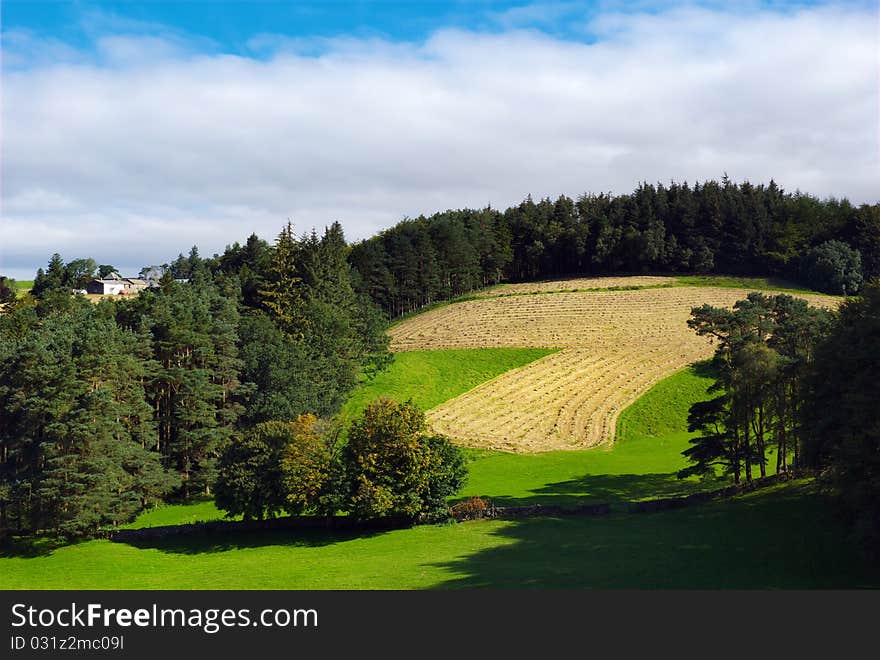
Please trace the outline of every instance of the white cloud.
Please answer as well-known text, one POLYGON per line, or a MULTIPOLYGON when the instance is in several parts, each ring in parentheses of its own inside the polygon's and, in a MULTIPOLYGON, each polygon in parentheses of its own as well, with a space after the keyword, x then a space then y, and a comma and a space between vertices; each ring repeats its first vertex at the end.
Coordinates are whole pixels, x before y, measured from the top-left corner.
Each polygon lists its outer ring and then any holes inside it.
MULTIPOLYGON (((874 202, 880 197, 878 147, 878 49, 876 20, 869 10, 821 8, 785 13, 682 9, 640 15, 602 14, 586 28, 598 39, 592 45, 557 39, 534 31, 510 30, 497 35, 440 30, 422 44, 323 39, 315 55, 301 54, 317 45, 263 34, 252 45, 274 53, 261 59, 192 51, 180 37, 98 34, 96 55, 76 54, 51 41, 57 60, 31 59, 6 43, 4 57, 14 59, 3 80, 3 221, 0 269, 24 278, 57 250, 67 258, 89 255, 127 270, 168 260, 194 243, 209 254, 254 232, 271 239, 289 217, 300 231, 340 220, 350 239, 364 237, 409 215, 467 206, 507 206, 525 197, 607 191, 628 192, 640 181, 714 179, 726 172, 735 180, 768 181, 772 176, 785 188, 874 202)), ((34 53, 33 34, 18 40, 34 53)))

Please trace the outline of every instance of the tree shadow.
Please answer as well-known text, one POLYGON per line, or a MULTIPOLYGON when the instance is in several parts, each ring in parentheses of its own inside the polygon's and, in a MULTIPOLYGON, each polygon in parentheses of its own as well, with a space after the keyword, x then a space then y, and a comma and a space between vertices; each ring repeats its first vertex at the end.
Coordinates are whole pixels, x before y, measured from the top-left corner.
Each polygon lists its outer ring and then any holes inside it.
POLYGON ((171 554, 197 555, 271 546, 298 547, 322 547, 353 540, 375 537, 385 533, 390 530, 378 529, 347 529, 343 530, 301 529, 278 529, 280 530, 234 531, 200 531, 195 533, 175 534, 158 537, 126 537, 113 541, 141 549, 152 549, 171 554))
POLYGON ((693 374, 702 378, 716 379, 719 375, 718 370, 711 359, 690 363, 689 368, 693 374))
MULTIPOLYGON (((491 534, 498 540, 492 546, 447 562, 434 564, 455 576, 433 587, 443 589, 479 588, 752 589, 785 588, 876 588, 880 583, 880 572, 862 559, 846 539, 845 526, 833 516, 829 503, 816 493, 787 488, 780 491, 761 491, 745 496, 665 512, 594 517, 545 517, 496 522, 491 534)), ((484 520, 461 525, 487 524, 484 520)))
POLYGON ((547 484, 531 491, 532 495, 524 496, 496 495, 486 498, 497 506, 526 506, 538 504, 545 505, 568 506, 597 503, 616 503, 687 495, 728 485, 726 481, 701 481, 694 479, 678 479, 676 473, 652 473, 650 474, 587 474, 573 479, 547 484))
POLYGON ((67 545, 59 540, 42 537, 6 537, 0 544, 0 558, 34 558, 51 555, 57 548, 67 545))

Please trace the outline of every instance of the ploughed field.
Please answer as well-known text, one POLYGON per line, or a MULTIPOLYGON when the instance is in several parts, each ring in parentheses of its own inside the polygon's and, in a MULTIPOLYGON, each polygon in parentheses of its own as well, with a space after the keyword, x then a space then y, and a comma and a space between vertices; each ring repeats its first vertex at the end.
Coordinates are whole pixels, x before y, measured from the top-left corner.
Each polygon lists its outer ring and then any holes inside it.
MULTIPOLYGON (((608 279, 604 287, 651 286, 666 278, 633 277, 571 280, 573 290, 566 291, 564 282, 531 284, 512 292, 502 286, 500 290, 527 295, 491 295, 442 307, 406 320, 390 328, 393 352, 434 350, 517 347, 561 349, 552 354, 502 374, 430 410, 427 417, 436 431, 450 436, 469 446, 519 452, 537 452, 561 449, 582 449, 612 442, 618 414, 661 379, 690 364, 710 357, 715 350, 709 338, 698 336, 686 325, 692 308, 706 304, 729 307, 749 294, 749 289, 710 287, 673 287, 582 292, 583 288, 602 289, 601 280, 608 279)), ((841 299, 817 294, 792 294, 817 306, 835 307, 841 299)))

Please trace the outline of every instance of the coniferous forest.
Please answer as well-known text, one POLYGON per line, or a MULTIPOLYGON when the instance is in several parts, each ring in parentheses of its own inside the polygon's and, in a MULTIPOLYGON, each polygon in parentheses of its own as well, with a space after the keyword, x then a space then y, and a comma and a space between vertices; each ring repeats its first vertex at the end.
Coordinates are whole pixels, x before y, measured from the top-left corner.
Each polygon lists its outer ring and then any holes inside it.
POLYGON ((862 372, 877 359, 877 279, 880 275, 880 204, 855 207, 845 200, 821 199, 769 185, 736 184, 726 179, 699 184, 641 185, 631 194, 530 199, 507 209, 452 210, 404 221, 369 239, 349 245, 339 224, 298 236, 289 222, 271 244, 255 235, 207 259, 195 248, 165 265, 145 265, 140 274, 158 285, 135 295, 95 304, 71 292, 93 276, 112 272, 112 266, 54 255, 24 297, 5 286, 0 335, 0 533, 48 533, 75 539, 130 520, 151 504, 211 494, 225 511, 254 518, 284 514, 345 512, 364 517, 399 515, 430 520, 464 481, 464 462, 459 451, 443 437, 431 435, 421 411, 408 404, 378 401, 343 430, 334 417, 360 379, 377 373, 391 360, 385 330, 390 319, 498 282, 623 273, 708 273, 783 277, 827 293, 864 296, 844 305, 840 313, 815 313, 787 298, 754 297, 732 311, 694 310, 693 328, 721 337, 719 396, 691 413, 693 430, 702 431, 690 454, 695 475, 719 464, 736 479, 764 468, 764 447, 770 442, 781 448, 777 469, 811 467, 849 494, 861 528, 880 531, 876 507, 880 470, 875 405, 876 379, 862 372))
POLYGON ((627 195, 583 194, 575 200, 565 196, 537 201, 530 198, 503 211, 491 208, 450 211, 404 221, 374 237, 353 246, 350 259, 359 276, 359 286, 391 317, 498 282, 540 280, 583 275, 628 274, 655 272, 779 276, 831 294, 856 293, 863 281, 880 275, 880 204, 855 206, 844 200, 820 200, 807 194, 785 192, 771 181, 769 185, 736 184, 725 178, 720 182, 644 185, 627 195))
POLYGON ((124 299, 94 303, 70 294, 65 264, 56 254, 34 283, 35 295, 9 302, 0 319, 0 440, 0 528, 51 532, 75 537, 131 519, 140 510, 162 499, 184 500, 197 494, 211 494, 223 454, 245 428, 273 420, 294 420, 305 414, 329 416, 338 410, 360 373, 378 368, 388 356, 382 313, 353 289, 341 227, 334 223, 319 239, 314 233, 297 239, 288 224, 272 246, 254 236, 243 246, 230 247, 220 258, 202 260, 196 251, 165 270, 156 287, 124 299))

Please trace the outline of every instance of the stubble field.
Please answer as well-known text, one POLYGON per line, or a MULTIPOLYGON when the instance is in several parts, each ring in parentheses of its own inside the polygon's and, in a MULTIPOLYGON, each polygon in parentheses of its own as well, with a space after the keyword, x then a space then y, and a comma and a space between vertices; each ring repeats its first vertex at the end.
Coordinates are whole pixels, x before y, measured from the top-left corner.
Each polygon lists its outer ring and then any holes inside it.
MULTIPOLYGON (((748 295, 748 289, 708 287, 674 287, 617 291, 574 292, 492 297, 449 305, 403 321, 390 329, 392 351, 520 347, 562 349, 558 352, 505 373, 429 411, 428 417, 434 429, 469 446, 520 452, 589 448, 612 441, 618 414, 661 379, 694 362, 710 357, 714 349, 709 339, 697 336, 686 324, 692 308, 702 305, 731 306, 748 295)), ((813 305, 835 307, 840 299, 828 296, 795 294, 813 305)), ((614 278, 619 287, 645 278, 614 278)))

